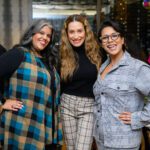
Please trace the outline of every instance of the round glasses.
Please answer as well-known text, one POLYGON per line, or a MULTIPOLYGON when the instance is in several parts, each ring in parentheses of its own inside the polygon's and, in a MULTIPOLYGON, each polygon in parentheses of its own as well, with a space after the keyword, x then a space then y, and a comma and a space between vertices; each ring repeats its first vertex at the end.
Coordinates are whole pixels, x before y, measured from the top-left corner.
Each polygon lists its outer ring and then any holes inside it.
POLYGON ((120 33, 113 33, 110 35, 106 35, 102 37, 98 38, 102 41, 101 42, 105 43, 108 42, 110 36, 111 40, 115 41, 116 40, 117 40, 120 35, 120 33))

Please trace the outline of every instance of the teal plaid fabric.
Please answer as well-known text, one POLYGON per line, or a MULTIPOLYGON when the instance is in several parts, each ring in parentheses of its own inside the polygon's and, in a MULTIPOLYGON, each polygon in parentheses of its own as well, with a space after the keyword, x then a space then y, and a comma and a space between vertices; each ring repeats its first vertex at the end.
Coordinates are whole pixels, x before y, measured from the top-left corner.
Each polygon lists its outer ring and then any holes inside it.
POLYGON ((55 109, 55 127, 54 138, 52 138, 52 92, 50 88, 51 81, 51 77, 49 72, 43 63, 39 58, 28 52, 25 52, 25 56, 23 61, 17 70, 12 75, 7 86, 5 86, 5 94, 6 98, 17 99, 23 102, 24 107, 20 110, 18 112, 6 111, 3 112, 0 117, 0 147, 3 147, 5 150, 10 148, 15 150, 18 149, 29 149, 33 150, 40 149, 40 150, 45 149, 45 144, 58 143, 62 143, 62 130, 60 119, 60 113, 59 109, 60 99, 59 100, 60 94, 60 86, 59 77, 55 69, 55 83, 56 93, 54 97, 55 99, 54 105, 55 109))

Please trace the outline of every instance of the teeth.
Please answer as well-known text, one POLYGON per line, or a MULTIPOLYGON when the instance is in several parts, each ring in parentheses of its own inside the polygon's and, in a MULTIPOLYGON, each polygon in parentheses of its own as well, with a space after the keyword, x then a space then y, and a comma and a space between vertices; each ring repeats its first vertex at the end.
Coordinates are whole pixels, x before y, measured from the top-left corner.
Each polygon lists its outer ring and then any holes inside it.
POLYGON ((109 45, 111 46, 106 46, 111 50, 115 50, 116 48, 116 46, 114 45, 109 45))
POLYGON ((107 47, 109 48, 114 48, 115 46, 114 45, 110 45, 110 46, 107 47))
POLYGON ((46 44, 46 42, 42 41, 41 40, 41 44, 46 44))

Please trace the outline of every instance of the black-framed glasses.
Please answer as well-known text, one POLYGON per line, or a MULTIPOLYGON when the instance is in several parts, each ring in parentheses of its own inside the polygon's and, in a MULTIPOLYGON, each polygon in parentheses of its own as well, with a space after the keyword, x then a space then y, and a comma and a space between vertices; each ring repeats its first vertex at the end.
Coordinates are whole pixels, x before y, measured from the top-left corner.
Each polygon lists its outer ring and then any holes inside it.
POLYGON ((120 33, 113 33, 110 35, 106 35, 99 38, 102 43, 104 43, 108 42, 110 36, 111 40, 115 41, 116 40, 117 40, 120 35, 120 33))

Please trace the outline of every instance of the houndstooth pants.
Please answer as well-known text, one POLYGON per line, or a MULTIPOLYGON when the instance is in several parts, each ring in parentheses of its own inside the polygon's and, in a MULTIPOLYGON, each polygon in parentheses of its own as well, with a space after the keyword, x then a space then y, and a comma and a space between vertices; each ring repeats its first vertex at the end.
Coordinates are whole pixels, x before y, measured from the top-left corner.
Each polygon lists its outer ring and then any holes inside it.
POLYGON ((61 116, 63 128, 64 136, 67 149, 68 150, 91 150, 91 146, 93 141, 93 115, 94 103, 94 99, 90 98, 86 98, 74 96, 66 94, 63 94, 61 98, 61 116))

